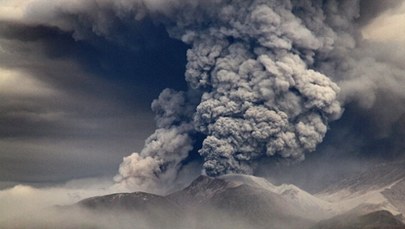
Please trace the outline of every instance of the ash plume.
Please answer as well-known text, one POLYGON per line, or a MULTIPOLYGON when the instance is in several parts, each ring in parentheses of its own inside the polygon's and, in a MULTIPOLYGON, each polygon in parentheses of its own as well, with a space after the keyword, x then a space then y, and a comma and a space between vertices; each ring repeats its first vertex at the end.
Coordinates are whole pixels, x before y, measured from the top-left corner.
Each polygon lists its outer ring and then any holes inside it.
MULTIPOLYGON (((152 137, 153 141, 148 139, 141 154, 136 153, 125 159, 120 169, 119 180, 128 178, 143 182, 144 174, 134 171, 146 162, 153 161, 146 171, 153 171, 148 178, 165 178, 169 173, 169 180, 175 177, 171 168, 175 168, 188 156, 184 151, 191 151, 191 144, 187 142, 180 142, 181 149, 171 153, 162 147, 152 152, 148 150, 151 146, 166 140, 177 143, 166 137, 167 130, 180 128, 185 131, 176 132, 178 138, 184 133, 196 131, 206 136, 198 152, 204 159, 203 169, 205 173, 211 176, 217 176, 229 173, 239 173, 252 174, 259 158, 275 156, 296 160, 302 160, 305 153, 315 150, 317 144, 321 142, 328 128, 328 121, 338 118, 342 111, 338 96, 340 89, 332 80, 313 68, 315 52, 322 49, 331 49, 331 41, 321 34, 316 34, 303 24, 303 19, 293 14, 295 3, 282 3, 278 1, 218 1, 213 8, 204 4, 182 7, 175 12, 174 25, 168 23, 167 28, 170 35, 187 43, 192 47, 187 53, 186 79, 191 89, 202 93, 200 103, 196 105, 194 113, 190 115, 192 128, 184 129, 181 124, 168 122, 166 115, 157 114, 158 127, 161 122, 169 124, 162 129, 158 129, 152 137), (162 148, 165 152, 152 159, 162 148), (165 134, 155 135, 160 132, 165 134)), ((186 120, 170 108, 166 110, 173 114, 169 120, 186 120)), ((317 11, 321 11, 323 6, 319 4, 317 11)), ((160 104, 160 98, 153 103, 160 104)), ((145 172, 145 167, 140 171, 145 172)))
POLYGON ((198 151, 203 160, 202 170, 206 175, 215 176, 231 173, 253 174, 258 163, 263 157, 275 157, 290 160, 303 160, 306 153, 313 151, 326 135, 329 122, 341 118, 344 104, 355 104, 372 117, 382 117, 381 127, 388 129, 405 114, 404 76, 405 70, 394 61, 385 60, 384 45, 363 41, 361 28, 371 16, 362 17, 361 0, 331 0, 321 1, 299 0, 214 0, 204 1, 186 0, 156 1, 146 0, 98 1, 74 2, 56 1, 45 7, 39 0, 32 1, 23 20, 57 27, 72 32, 75 39, 90 39, 89 32, 115 41, 114 24, 115 19, 130 21, 135 24, 147 18, 160 25, 164 25, 170 36, 189 44, 185 77, 189 89, 183 92, 167 89, 152 103, 157 129, 145 142, 145 146, 141 151, 124 158, 116 178, 117 182, 134 189, 143 190, 158 189, 172 184, 192 152, 198 151), (396 102, 385 107, 397 111, 392 115, 378 109, 388 100, 393 98, 396 102), (197 148, 196 134, 204 136, 201 148, 197 148))
POLYGON ((156 114, 155 120, 156 120, 157 129, 145 142, 145 146, 140 153, 134 153, 124 159, 119 168, 119 174, 115 178, 116 181, 130 187, 136 187, 141 190, 158 190, 162 185, 169 186, 176 176, 183 160, 188 157, 189 152, 193 149, 193 139, 190 137, 194 130, 191 120, 193 108, 193 101, 187 101, 185 93, 167 89, 160 94, 159 98, 152 103, 152 109, 156 114))

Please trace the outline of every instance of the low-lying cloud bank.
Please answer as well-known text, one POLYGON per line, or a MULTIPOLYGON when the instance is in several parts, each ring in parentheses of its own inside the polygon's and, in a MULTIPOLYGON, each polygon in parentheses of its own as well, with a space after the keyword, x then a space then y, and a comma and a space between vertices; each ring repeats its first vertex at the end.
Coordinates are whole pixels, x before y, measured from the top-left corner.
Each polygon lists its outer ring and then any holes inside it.
MULTIPOLYGON (((97 228, 114 228, 112 224, 109 224, 108 219, 87 212, 80 208, 70 209, 65 209, 65 206, 69 206, 85 198, 94 196, 103 195, 118 191, 110 188, 112 184, 110 179, 87 179, 71 181, 63 185, 37 188, 27 185, 17 185, 11 188, 5 189, 0 191, 0 227, 3 228, 64 228, 93 228, 97 225, 97 228), (106 226, 111 225, 111 227, 106 226)), ((115 224, 116 228, 120 228, 119 224, 115 224)))
POLYGON ((79 206, 75 203, 85 198, 109 194, 124 191, 113 188, 109 182, 98 179, 93 180, 88 180, 72 181, 63 186, 43 188, 35 188, 31 186, 23 185, 18 185, 11 188, 0 191, 0 228, 9 229, 29 228, 34 229, 53 228, 70 229, 81 228, 85 229, 89 228, 96 229, 141 229, 164 228, 182 228, 186 229, 193 228, 242 228, 252 228, 243 218, 237 220, 231 215, 226 212, 211 208, 201 209, 197 212, 190 212, 180 217, 168 209, 156 208, 145 211, 141 210, 122 210, 118 209, 104 210, 93 210, 79 206))

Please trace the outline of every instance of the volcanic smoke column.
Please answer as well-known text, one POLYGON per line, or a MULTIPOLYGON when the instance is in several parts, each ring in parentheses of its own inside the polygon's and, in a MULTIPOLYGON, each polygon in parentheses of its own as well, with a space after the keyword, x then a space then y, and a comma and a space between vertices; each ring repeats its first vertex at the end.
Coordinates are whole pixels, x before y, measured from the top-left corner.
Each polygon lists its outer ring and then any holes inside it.
POLYGON ((135 153, 125 158, 119 170, 118 181, 128 181, 139 186, 150 185, 149 181, 168 183, 173 181, 181 164, 193 147, 192 134, 198 132, 206 136, 201 147, 198 151, 204 159, 203 170, 207 175, 216 176, 231 173, 239 173, 252 174, 258 159, 277 155, 287 159, 302 160, 305 152, 313 151, 322 140, 328 128, 328 121, 339 118, 342 112, 338 99, 339 87, 326 76, 313 68, 314 58, 318 52, 325 53, 331 50, 334 42, 330 35, 332 30, 327 24, 323 24, 323 3, 313 3, 313 1, 292 1, 261 0, 253 1, 215 1, 217 3, 185 4, 171 15, 176 15, 167 26, 170 35, 187 43, 192 47, 187 53, 188 62, 185 76, 190 88, 188 93, 165 90, 152 105, 157 114, 156 118, 158 129, 147 141, 142 153, 135 153), (304 19, 292 13, 296 10, 312 12, 312 19, 304 19), (202 95, 197 100, 191 95, 202 95), (312 30, 304 24, 312 25, 312 30), (199 101, 190 104, 186 101, 199 101))

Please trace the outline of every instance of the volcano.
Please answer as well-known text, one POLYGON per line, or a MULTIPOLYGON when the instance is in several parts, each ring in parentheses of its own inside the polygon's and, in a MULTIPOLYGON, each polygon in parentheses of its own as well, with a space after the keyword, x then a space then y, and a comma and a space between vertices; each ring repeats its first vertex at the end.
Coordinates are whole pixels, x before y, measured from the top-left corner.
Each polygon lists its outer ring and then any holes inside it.
MULTIPOLYGON (((136 215, 140 214, 150 222, 151 228, 276 228, 366 228, 404 228, 401 207, 403 202, 397 202, 401 198, 402 176, 393 178, 392 182, 376 185, 364 178, 365 174, 361 174, 355 177, 346 180, 317 194, 311 194, 292 184, 274 185, 265 179, 247 175, 227 175, 216 178, 201 175, 185 188, 165 196, 161 196, 142 192, 112 194, 106 196, 94 197, 80 201, 77 205, 94 212, 124 212, 136 215)), ((380 165, 373 171, 385 177, 384 166, 380 165)), ((378 176, 369 175, 377 182, 378 176)), ((404 195, 402 191, 402 200, 404 195)))

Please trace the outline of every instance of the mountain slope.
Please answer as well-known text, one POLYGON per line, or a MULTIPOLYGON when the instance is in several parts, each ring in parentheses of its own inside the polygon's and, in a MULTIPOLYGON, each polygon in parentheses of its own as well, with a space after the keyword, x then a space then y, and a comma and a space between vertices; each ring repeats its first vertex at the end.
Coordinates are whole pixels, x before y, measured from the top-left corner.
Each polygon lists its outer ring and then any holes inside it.
POLYGON ((152 215, 151 219, 169 213, 171 221, 177 222, 176 227, 181 229, 181 225, 194 225, 190 228, 275 228, 293 228, 309 226, 320 220, 332 216, 328 203, 312 196, 308 193, 292 185, 275 186, 263 178, 244 175, 229 175, 217 178, 212 178, 205 176, 200 176, 184 189, 166 196, 159 196, 141 192, 116 194, 86 199, 78 203, 79 206, 96 211, 108 211, 123 210, 127 212, 141 212, 147 215, 152 215), (156 209, 159 209, 157 214, 156 209))
POLYGON ((275 193, 283 197, 287 201, 292 204, 297 208, 314 216, 308 216, 311 217, 318 216, 327 217, 331 215, 335 214, 332 204, 316 197, 292 184, 283 184, 279 186, 274 185, 268 181, 266 179, 252 176, 240 175, 227 175, 220 178, 242 184, 246 184, 250 186, 258 188, 262 188, 270 192, 275 193))
POLYGON ((348 211, 358 211, 364 214, 379 210, 385 210, 390 212, 395 215, 405 215, 405 161, 399 161, 394 163, 389 163, 379 164, 367 171, 339 182, 319 193, 315 194, 316 197, 332 203, 334 204, 334 209, 341 213, 348 211))
POLYGON ((346 190, 350 193, 355 193, 378 189, 386 187, 405 178, 405 160, 404 160, 394 162, 378 164, 363 172, 354 176, 349 177, 335 184, 328 187, 319 193, 335 193, 342 190, 346 190))
MULTIPOLYGON (((264 179, 256 177, 243 175, 229 175, 218 178, 212 178, 204 176, 199 176, 191 185, 184 189, 168 196, 171 199, 184 206, 197 206, 197 209, 198 215, 204 215, 198 209, 201 208, 205 211, 212 211, 231 215, 235 218, 242 218, 250 225, 255 225, 256 228, 268 228, 270 222, 273 228, 289 228, 298 225, 311 225, 315 219, 320 216, 307 213, 321 212, 321 207, 308 204, 304 206, 302 202, 296 200, 302 200, 299 195, 305 192, 294 186, 289 187, 285 187, 281 190, 264 179), (294 200, 291 196, 299 197, 294 200), (311 210, 307 209, 311 205, 311 210)), ((206 222, 213 219, 207 219, 206 222)))
POLYGON ((375 175, 363 174, 344 181, 320 193, 313 195, 291 184, 276 186, 263 178, 245 175, 227 175, 216 178, 200 176, 184 189, 165 196, 160 196, 141 192, 114 194, 105 196, 89 198, 78 203, 78 205, 92 211, 112 211, 121 210, 131 214, 138 214, 137 218, 153 222, 147 224, 154 226, 144 228, 188 228, 197 229, 220 228, 253 228, 260 229, 309 228, 316 224, 313 228, 365 228, 385 228, 384 223, 391 223, 386 228, 401 228, 400 215, 405 209, 405 179, 403 180, 399 167, 394 167, 394 173, 385 179, 386 173, 390 173, 389 165, 379 167, 381 171, 374 170, 375 175), (373 221, 374 217, 382 221, 373 221), (382 172, 387 172, 380 175, 381 177, 376 176, 382 172))
POLYGON ((365 228, 370 229, 405 229, 405 224, 403 223, 397 218, 388 211, 377 211, 367 214, 358 216, 356 215, 345 214, 334 217, 331 219, 322 221, 309 229, 361 229, 365 228))
POLYGON ((97 197, 92 197, 81 201, 77 204, 90 209, 107 210, 140 210, 145 211, 151 209, 157 208, 170 209, 180 210, 179 206, 172 202, 168 199, 164 197, 157 195, 141 192, 136 192, 132 193, 120 193, 97 197))

